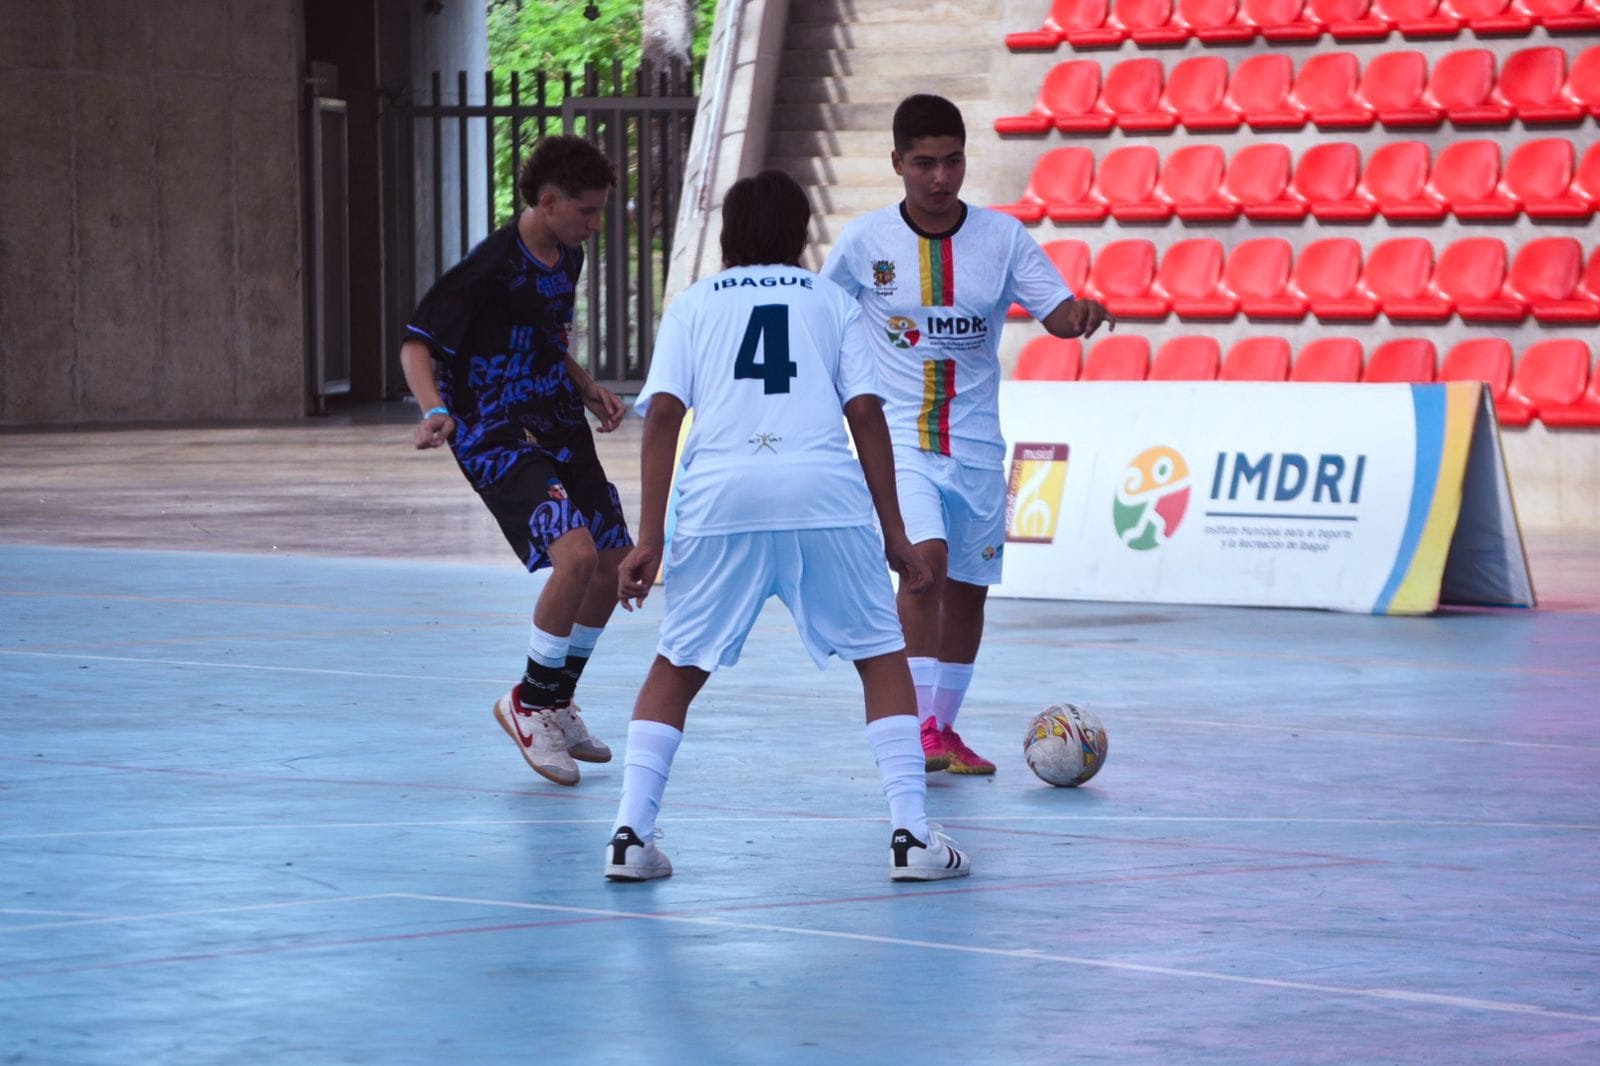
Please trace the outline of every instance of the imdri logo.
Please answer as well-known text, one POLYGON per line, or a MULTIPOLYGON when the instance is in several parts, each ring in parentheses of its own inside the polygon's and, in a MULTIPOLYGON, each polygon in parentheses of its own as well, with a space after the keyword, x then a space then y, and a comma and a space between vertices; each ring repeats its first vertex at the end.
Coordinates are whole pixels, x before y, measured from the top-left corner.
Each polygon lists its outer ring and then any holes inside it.
POLYGON ((1007 491, 1006 542, 1052 543, 1058 526, 1066 475, 1069 450, 1067 445, 1050 443, 1017 443, 1014 447, 1007 491))
POLYGON ((898 348, 909 348, 915 346, 921 338, 921 333, 915 321, 909 317, 899 316, 893 316, 888 319, 886 332, 891 343, 898 348))
POLYGON ((1131 549, 1141 551, 1152 550, 1167 542, 1176 532, 1186 512, 1190 497, 1189 468, 1181 454, 1169 446, 1156 446, 1143 451, 1131 461, 1124 473, 1113 504, 1113 522, 1120 540, 1131 549))

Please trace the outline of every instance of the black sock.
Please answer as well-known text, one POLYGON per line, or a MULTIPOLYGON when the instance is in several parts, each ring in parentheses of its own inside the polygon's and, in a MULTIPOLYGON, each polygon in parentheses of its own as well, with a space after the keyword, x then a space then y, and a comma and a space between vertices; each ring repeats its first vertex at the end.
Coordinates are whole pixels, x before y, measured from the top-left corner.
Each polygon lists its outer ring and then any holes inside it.
POLYGON ((573 701, 577 684, 588 661, 588 657, 569 654, 563 666, 559 668, 560 680, 556 693, 556 705, 561 707, 573 701))
POLYGON ((530 658, 527 662, 524 678, 519 688, 518 701, 524 709, 542 709, 555 706, 562 683, 564 667, 545 666, 530 658))

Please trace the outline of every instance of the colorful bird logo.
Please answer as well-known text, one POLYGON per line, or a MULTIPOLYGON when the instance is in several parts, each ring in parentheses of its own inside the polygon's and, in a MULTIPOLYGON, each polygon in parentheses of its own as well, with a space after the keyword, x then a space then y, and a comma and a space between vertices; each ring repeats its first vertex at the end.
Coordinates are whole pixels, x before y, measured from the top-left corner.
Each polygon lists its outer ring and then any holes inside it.
POLYGON ((893 316, 888 319, 887 326, 887 335, 891 343, 897 348, 909 348, 915 346, 919 341, 921 335, 916 323, 913 319, 901 316, 893 316))
POLYGON ((1142 551, 1154 549, 1169 540, 1177 531, 1186 511, 1190 496, 1189 469, 1183 457, 1175 450, 1166 446, 1156 446, 1143 451, 1133 459, 1125 471, 1113 505, 1114 526, 1121 541, 1131 549, 1142 551))

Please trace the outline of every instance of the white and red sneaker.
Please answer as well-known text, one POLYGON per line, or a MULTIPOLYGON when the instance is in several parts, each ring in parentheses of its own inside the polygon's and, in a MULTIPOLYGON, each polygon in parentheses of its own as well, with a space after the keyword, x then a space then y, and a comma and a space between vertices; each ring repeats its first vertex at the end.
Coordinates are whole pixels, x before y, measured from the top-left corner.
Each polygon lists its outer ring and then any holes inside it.
POLYGON ((556 720, 565 738, 568 752, 575 760, 594 763, 608 763, 612 757, 611 749, 603 742, 592 736, 580 715, 582 709, 574 703, 569 702, 554 709, 556 720))
POLYGON ((580 774, 572 755, 568 752, 566 737, 553 709, 524 709, 517 697, 518 685, 496 702, 494 709, 495 717, 504 730, 516 741, 525 761, 540 775, 557 784, 569 786, 578 784, 580 774))

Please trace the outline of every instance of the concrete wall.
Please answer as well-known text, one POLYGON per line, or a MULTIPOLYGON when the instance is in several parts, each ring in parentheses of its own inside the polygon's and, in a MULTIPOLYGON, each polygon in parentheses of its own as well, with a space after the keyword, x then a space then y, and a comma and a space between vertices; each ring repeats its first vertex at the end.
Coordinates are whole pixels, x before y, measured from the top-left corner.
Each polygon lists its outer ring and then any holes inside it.
POLYGON ((0 424, 299 416, 305 400, 300 108, 301 6, 297 0, 0 0, 0 424))
MULTIPOLYGON (((491 231, 485 169, 487 128, 482 118, 467 121, 467 163, 464 173, 460 163, 460 121, 444 120, 441 130, 441 175, 439 195, 442 247, 435 250, 434 229, 435 202, 431 121, 417 121, 413 134, 414 241, 416 250, 415 299, 420 299, 438 276, 458 261, 491 231), (466 182, 469 224, 463 233, 459 209, 462 183, 466 182)), ((440 104, 484 104, 488 49, 486 4, 478 1, 445 4, 437 13, 425 13, 419 4, 412 16, 411 99, 433 103, 432 73, 438 71, 441 77, 440 104), (467 72, 467 93, 464 101, 459 90, 458 75, 467 72)))

